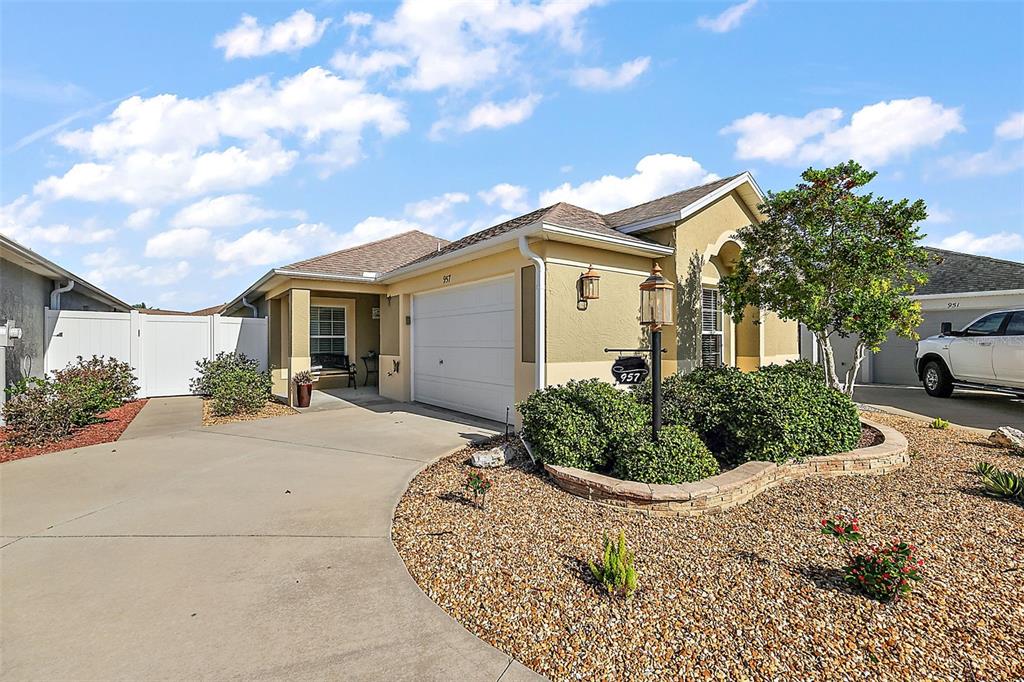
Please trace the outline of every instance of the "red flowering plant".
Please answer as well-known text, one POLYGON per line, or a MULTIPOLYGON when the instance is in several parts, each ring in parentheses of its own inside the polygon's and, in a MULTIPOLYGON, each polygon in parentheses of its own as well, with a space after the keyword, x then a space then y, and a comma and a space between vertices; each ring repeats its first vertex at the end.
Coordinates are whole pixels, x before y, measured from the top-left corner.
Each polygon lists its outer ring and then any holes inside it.
POLYGON ((474 502, 478 503, 482 509, 486 510, 486 493, 493 487, 493 483, 485 474, 471 470, 463 487, 473 492, 474 502))
POLYGON ((872 546, 868 552, 854 552, 851 546, 864 539, 860 531, 859 520, 855 517, 847 519, 841 515, 821 520, 820 532, 838 539, 846 551, 849 560, 844 570, 844 579, 847 584, 874 598, 886 603, 911 593, 912 583, 922 579, 923 560, 916 556, 916 546, 895 538, 889 545, 872 546))
POLYGON ((884 602, 889 602, 910 593, 912 588, 911 583, 922 580, 921 570, 924 562, 915 555, 915 546, 894 538, 891 544, 872 547, 869 553, 856 555, 846 569, 845 582, 861 590, 870 596, 884 602))

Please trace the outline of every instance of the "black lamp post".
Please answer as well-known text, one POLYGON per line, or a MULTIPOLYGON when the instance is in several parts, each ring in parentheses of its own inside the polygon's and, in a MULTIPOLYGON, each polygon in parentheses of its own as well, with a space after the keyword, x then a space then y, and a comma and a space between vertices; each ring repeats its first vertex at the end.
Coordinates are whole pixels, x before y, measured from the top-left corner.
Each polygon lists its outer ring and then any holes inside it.
POLYGON ((655 264, 651 274, 640 286, 640 323, 650 329, 652 362, 652 436, 654 441, 658 441, 658 432, 661 426, 662 378, 661 353, 661 326, 672 324, 672 295, 673 285, 662 276, 660 266, 655 264))

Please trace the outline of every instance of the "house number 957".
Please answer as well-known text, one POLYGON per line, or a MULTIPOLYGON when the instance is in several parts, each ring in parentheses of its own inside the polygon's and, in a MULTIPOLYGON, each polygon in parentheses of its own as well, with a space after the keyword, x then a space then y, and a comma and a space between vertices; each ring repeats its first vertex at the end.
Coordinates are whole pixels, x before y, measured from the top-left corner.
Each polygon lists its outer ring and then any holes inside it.
POLYGON ((442 283, 445 284, 449 284, 451 283, 452 275, 450 274, 444 274, 442 277, 442 283))

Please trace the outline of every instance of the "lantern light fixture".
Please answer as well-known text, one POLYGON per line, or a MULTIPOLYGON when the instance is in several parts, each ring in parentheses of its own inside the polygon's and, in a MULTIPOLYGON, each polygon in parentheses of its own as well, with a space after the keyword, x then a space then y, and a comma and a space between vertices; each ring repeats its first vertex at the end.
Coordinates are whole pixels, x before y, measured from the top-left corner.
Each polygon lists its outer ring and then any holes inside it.
POLYGON ((593 265, 590 265, 587 271, 580 276, 580 299, 586 301, 599 299, 599 289, 600 275, 594 270, 593 265))
POLYGON ((652 331, 658 329, 662 326, 673 324, 672 311, 673 285, 662 276, 660 267, 656 262, 650 276, 640 285, 640 321, 642 325, 651 327, 652 331))

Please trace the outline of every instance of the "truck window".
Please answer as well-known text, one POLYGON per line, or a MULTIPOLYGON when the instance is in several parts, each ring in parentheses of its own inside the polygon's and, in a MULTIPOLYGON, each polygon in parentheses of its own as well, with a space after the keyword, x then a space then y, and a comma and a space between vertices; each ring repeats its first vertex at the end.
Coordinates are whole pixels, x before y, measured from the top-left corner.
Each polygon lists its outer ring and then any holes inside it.
POLYGON ((1004 332, 1005 335, 1014 336, 1024 336, 1024 311, 1018 311, 1011 314, 1011 317, 1004 332))
POLYGON ((989 336, 997 333, 1008 313, 1002 312, 988 315, 975 322, 965 330, 965 336, 989 336))

